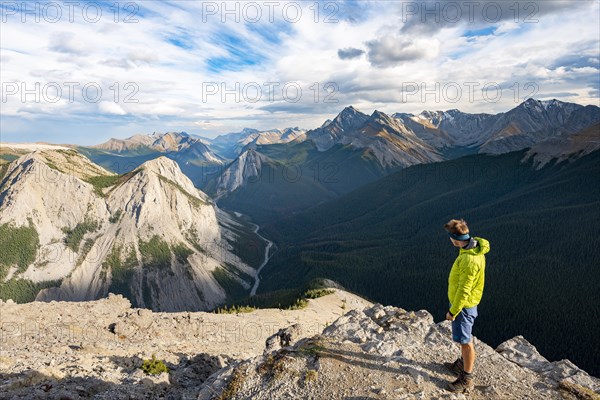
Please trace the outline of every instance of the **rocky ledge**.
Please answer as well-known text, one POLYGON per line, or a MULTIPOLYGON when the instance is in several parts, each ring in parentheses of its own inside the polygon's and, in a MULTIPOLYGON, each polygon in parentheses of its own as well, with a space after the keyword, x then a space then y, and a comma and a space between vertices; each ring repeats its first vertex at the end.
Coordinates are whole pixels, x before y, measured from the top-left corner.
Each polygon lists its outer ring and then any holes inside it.
POLYGON ((63 302, 16 304, 10 302, 0 303, 0 399, 396 399, 600 399, 600 380, 589 375, 567 360, 550 362, 540 355, 534 347, 519 335, 494 349, 476 339, 475 389, 467 395, 448 393, 445 385, 455 377, 444 369, 442 362, 456 359, 458 348, 450 339, 450 322, 434 323, 432 315, 425 311, 410 312, 396 307, 370 303, 346 291, 335 289, 332 294, 310 301, 307 308, 299 310, 259 310, 246 314, 177 313, 154 313, 148 310, 131 308, 129 301, 119 296, 91 302, 63 302), (163 361, 169 371, 149 376, 139 367, 152 355, 163 361))
MULTIPOLYGON (((452 361, 457 357, 458 347, 451 340, 450 322, 433 323, 433 316, 426 311, 408 312, 400 308, 376 304, 361 310, 351 310, 324 329, 321 334, 299 339, 293 344, 273 349, 272 339, 267 341, 268 347, 263 355, 241 361, 236 361, 209 377, 200 391, 199 399, 457 399, 468 398, 463 394, 454 394, 446 390, 447 383, 456 377, 444 369, 443 361, 452 361)), ((477 357, 475 372, 475 388, 467 397, 474 399, 600 399, 600 380, 589 375, 567 360, 550 362, 540 355, 534 346, 519 335, 494 349, 475 338, 477 357)), ((279 331, 274 337, 288 340, 295 326, 279 331)))

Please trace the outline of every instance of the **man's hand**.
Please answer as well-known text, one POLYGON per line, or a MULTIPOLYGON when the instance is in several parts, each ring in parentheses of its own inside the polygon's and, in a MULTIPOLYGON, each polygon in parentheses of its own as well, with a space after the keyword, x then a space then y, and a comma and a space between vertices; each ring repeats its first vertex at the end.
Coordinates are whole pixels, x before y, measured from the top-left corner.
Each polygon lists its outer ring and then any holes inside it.
POLYGON ((446 320, 450 321, 454 321, 455 319, 456 318, 449 313, 451 312, 447 312, 446 316, 446 320))

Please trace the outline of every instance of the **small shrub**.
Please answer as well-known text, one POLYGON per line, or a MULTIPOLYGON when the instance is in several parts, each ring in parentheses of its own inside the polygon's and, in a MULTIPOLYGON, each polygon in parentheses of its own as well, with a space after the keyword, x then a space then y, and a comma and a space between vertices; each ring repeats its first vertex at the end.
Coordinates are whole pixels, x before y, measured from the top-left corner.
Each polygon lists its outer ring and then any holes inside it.
POLYGON ((102 270, 101 275, 103 279, 105 279, 109 270, 111 271, 111 281, 109 291, 113 293, 120 294, 131 300, 134 299, 130 287, 137 263, 137 259, 134 249, 131 249, 123 262, 121 258, 122 247, 118 245, 115 245, 102 264, 102 270))
POLYGON ((103 189, 114 185, 118 183, 120 176, 118 175, 100 175, 98 176, 94 176, 86 179, 85 181, 93 185, 95 193, 102 197, 104 197, 103 189))
POLYGON ((171 265, 171 251, 167 242, 163 240, 160 236, 155 235, 147 242, 139 240, 139 250, 141 254, 144 267, 159 269, 170 269, 171 265))
POLYGON ((122 210, 120 209, 118 209, 114 214, 109 217, 109 222, 114 224, 115 223, 119 221, 122 215, 122 210))
POLYGON ((217 399, 220 400, 225 400, 233 398, 237 393, 240 389, 243 383, 243 375, 237 368, 232 374, 226 388, 224 390, 217 399))
POLYGON ((193 251, 183 244, 181 242, 180 244, 174 245, 172 248, 173 252, 178 263, 184 265, 187 263, 187 259, 192 253, 193 255, 193 251))
POLYGON ((62 280, 35 282, 24 279, 15 279, 14 277, 5 282, 0 282, 0 299, 5 300, 11 299, 17 303, 26 303, 34 301, 40 290, 53 287, 60 287, 62 280))
POLYGON ((340 307, 344 310, 345 310, 347 306, 347 301, 345 297, 343 300, 342 298, 342 305, 340 307))
POLYGON ((312 299, 314 299, 325 296, 326 295, 336 292, 332 289, 318 288, 320 289, 311 289, 307 290, 304 294, 304 297, 312 299))
POLYGON ((18 269, 18 273, 25 271, 29 265, 35 261, 37 249, 39 244, 39 236, 31 220, 29 220, 28 226, 16 227, 10 223, 0 225, 0 243, 2 243, 2 251, 0 254, 0 281, 4 279, 10 267, 16 264, 18 269))
POLYGON ((257 370, 260 374, 265 376, 271 379, 277 379, 285 372, 287 368, 285 362, 285 352, 278 352, 273 355, 268 355, 265 360, 257 366, 257 370))
POLYGON ((241 305, 239 306, 233 305, 229 307, 225 306, 221 308, 217 308, 215 312, 215 313, 220 314, 227 314, 248 313, 257 310, 257 308, 253 306, 241 305))
POLYGON ((95 240, 91 239, 87 239, 84 243, 82 247, 81 251, 76 263, 77 266, 80 266, 83 262, 87 256, 89 252, 93 246, 95 242, 95 240))
POLYGON ((164 372, 168 372, 169 370, 162 360, 156 359, 155 355, 153 354, 151 359, 144 360, 140 368, 147 374, 152 375, 158 375, 164 372))
POLYGON ((5 174, 6 175, 9 165, 8 163, 3 163, 5 164, 0 164, 0 184, 4 178, 5 174))
POLYGON ((303 298, 298 298, 292 305, 287 308, 289 310, 296 310, 305 308, 308 304, 308 300, 307 300, 303 298))
POLYGON ((59 166, 55 166, 57 165, 49 161, 48 162, 47 160, 46 165, 49 167, 54 170, 61 172, 63 172, 62 170, 57 167, 59 166))
POLYGON ((317 379, 318 374, 316 370, 308 369, 305 373, 305 374, 304 378, 305 382, 309 382, 316 381, 317 379))
POLYGON ((206 250, 201 244, 201 243, 197 230, 194 228, 192 228, 185 232, 186 239, 193 245, 195 249, 204 254, 208 254, 206 250))

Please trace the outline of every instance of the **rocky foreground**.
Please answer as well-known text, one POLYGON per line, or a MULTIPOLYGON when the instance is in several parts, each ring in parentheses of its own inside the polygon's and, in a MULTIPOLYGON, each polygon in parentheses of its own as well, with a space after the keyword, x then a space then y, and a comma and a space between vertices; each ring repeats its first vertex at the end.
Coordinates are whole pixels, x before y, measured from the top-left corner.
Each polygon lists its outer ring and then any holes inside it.
MULTIPOLYGON (((408 312, 400 308, 371 303, 346 291, 335 289, 333 294, 310 300, 306 308, 299 310, 265 309, 243 314, 181 313, 157 313, 143 309, 132 309, 128 300, 120 296, 89 302, 61 302, 17 304, 10 302, 0 303, 0 399, 159 399, 401 399, 466 398, 446 391, 446 384, 455 378, 440 365, 457 357, 457 348, 450 338, 449 322, 434 323, 432 315, 425 311, 408 312), (158 375, 147 375, 140 368, 144 359, 149 359, 153 354, 167 365, 169 372, 158 375)), ((494 399, 600 399, 600 380, 590 376, 567 360, 548 362, 523 337, 515 337, 494 349, 475 339, 478 356, 475 372, 476 388, 467 398, 494 399)))

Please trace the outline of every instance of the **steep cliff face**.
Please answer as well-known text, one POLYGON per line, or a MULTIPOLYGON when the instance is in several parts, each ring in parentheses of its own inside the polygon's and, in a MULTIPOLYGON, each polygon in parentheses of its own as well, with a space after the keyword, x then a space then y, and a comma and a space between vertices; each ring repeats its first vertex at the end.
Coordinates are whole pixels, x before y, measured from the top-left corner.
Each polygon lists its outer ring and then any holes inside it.
MULTIPOLYGON (((60 150, 56 151, 44 150, 27 154, 11 163, 0 187, 0 223, 18 227, 33 225, 39 237, 39 247, 33 264, 23 272, 22 277, 35 282, 62 279, 77 265, 78 254, 74 244, 70 246, 62 240, 66 235, 65 231, 75 227, 89 216, 96 220, 108 220, 110 214, 103 199, 96 193, 92 184, 84 180, 93 177, 111 179, 115 175, 90 162, 73 150, 60 150)), ((9 272, 9 277, 15 273, 16 268, 9 272)))
POLYGON ((225 169, 218 179, 216 186, 216 199, 225 194, 230 193, 247 183, 254 180, 260 179, 264 163, 272 163, 272 161, 267 157, 253 149, 247 149, 230 164, 225 169))
POLYGON ((23 278, 35 282, 62 280, 59 287, 42 290, 37 296, 37 300, 90 300, 105 296, 110 291, 124 294, 139 306, 168 311, 210 309, 225 302, 229 294, 223 286, 228 283, 244 290, 251 288, 255 271, 238 256, 239 250, 235 245, 242 225, 235 218, 222 211, 183 174, 175 162, 165 157, 160 157, 147 162, 126 175, 117 176, 99 167, 74 151, 61 152, 45 151, 28 154, 12 163, 3 181, 0 196, 0 223, 12 228, 32 226, 39 237, 39 247, 34 262, 21 272, 17 266, 12 267, 7 278, 23 278))

